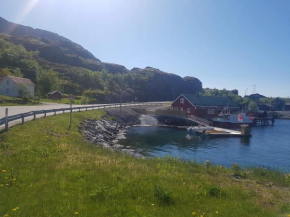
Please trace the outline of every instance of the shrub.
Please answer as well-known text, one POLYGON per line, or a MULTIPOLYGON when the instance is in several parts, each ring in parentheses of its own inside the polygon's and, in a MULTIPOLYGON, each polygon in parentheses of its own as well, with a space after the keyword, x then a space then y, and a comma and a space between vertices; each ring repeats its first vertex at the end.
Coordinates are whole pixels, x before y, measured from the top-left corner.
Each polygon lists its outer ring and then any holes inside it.
POLYGON ((214 197, 220 197, 222 193, 222 192, 221 188, 215 186, 211 186, 208 190, 208 192, 209 196, 214 197))
POLYGON ((241 168, 238 164, 234 163, 236 164, 232 164, 232 168, 234 172, 234 176, 241 176, 241 168))
POLYGON ((162 187, 158 185, 155 185, 154 192, 154 196, 157 198, 158 202, 159 203, 163 205, 169 205, 173 203, 173 200, 171 194, 172 192, 169 191, 162 187))
POLYGON ((90 198, 93 200, 101 200, 101 201, 105 200, 108 196, 108 187, 102 186, 100 186, 90 194, 90 198))

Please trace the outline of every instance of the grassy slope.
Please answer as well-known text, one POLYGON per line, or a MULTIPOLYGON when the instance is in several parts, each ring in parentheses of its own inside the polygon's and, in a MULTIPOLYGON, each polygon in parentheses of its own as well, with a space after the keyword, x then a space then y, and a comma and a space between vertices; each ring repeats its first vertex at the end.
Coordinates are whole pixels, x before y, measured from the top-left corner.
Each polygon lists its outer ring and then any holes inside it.
POLYGON ((99 118, 105 113, 101 111, 75 113, 72 128, 68 131, 68 114, 60 115, 30 122, 24 125, 11 128, 8 133, 0 133, 0 216, 8 215, 22 217, 31 216, 35 217, 58 216, 158 216, 221 216, 225 217, 242 216, 287 216, 290 212, 290 196, 289 181, 284 175, 259 169, 252 171, 243 171, 242 175, 248 178, 237 179, 232 176, 233 171, 217 166, 210 166, 200 165, 193 162, 185 162, 174 159, 139 159, 120 153, 115 153, 84 142, 82 137, 78 130, 80 122, 85 118, 99 118))
POLYGON ((0 106, 6 106, 23 105, 34 105, 39 104, 39 101, 31 99, 30 99, 27 101, 25 101, 21 98, 9 97, 1 95, 0 96, 0 106))

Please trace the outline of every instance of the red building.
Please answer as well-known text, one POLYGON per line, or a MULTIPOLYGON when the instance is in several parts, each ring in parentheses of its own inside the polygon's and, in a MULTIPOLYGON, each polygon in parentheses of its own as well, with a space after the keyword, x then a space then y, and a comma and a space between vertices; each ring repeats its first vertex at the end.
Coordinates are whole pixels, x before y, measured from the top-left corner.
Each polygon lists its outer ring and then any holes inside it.
POLYGON ((201 96, 189 94, 182 94, 171 104, 171 109, 177 111, 186 111, 187 115, 187 116, 192 115, 203 118, 208 119, 216 117, 222 112, 225 114, 230 114, 239 111, 240 107, 234 102, 229 98, 225 97, 221 97, 201 96))
POLYGON ((47 94, 47 98, 52 99, 61 99, 63 95, 64 94, 57 90, 54 91, 52 91, 47 94))

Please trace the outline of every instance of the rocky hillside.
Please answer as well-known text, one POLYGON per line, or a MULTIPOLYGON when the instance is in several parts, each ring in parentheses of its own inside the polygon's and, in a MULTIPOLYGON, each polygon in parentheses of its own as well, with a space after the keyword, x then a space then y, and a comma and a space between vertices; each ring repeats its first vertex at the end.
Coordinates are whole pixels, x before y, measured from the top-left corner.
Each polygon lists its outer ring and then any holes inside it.
MULTIPOLYGON (((202 91, 202 84, 197 78, 191 77, 187 77, 183 78, 177 75, 171 73, 167 73, 151 67, 147 67, 143 69, 135 68, 128 70, 123 65, 102 62, 86 49, 64 37, 48 31, 33 28, 9 22, 0 17, 0 39, 11 43, 6 45, 2 41, 2 50, 0 50, 0 70, 5 65, 23 68, 33 69, 37 68, 39 72, 35 72, 33 76, 29 74, 34 72, 20 69, 19 73, 33 80, 38 88, 42 95, 51 88, 58 86, 64 86, 66 93, 73 93, 79 95, 83 94, 86 90, 90 90, 87 94, 89 98, 93 96, 96 98, 100 97, 111 102, 117 101, 119 97, 119 91, 121 87, 121 81, 120 72, 123 76, 124 101, 160 101, 171 100, 182 93, 189 93, 193 94, 202 91), (59 73, 64 73, 59 78, 66 77, 66 80, 61 81, 58 85, 49 85, 46 89, 41 91, 37 79, 41 73, 40 67, 47 71, 52 70, 59 73), (15 46, 16 45, 22 45, 25 49, 15 46), (33 54, 28 53, 33 50, 33 54), (13 56, 10 55, 12 50, 13 56), (108 91, 110 93, 108 98, 108 91)), ((45 73, 42 72, 43 81, 45 81, 45 73)), ((58 78, 50 79, 56 81, 58 78)), ((15 72, 11 71, 12 75, 15 72)))
POLYGON ((39 51, 40 61, 45 60, 52 63, 65 64, 76 67, 83 67, 91 70, 98 71, 105 69, 112 73, 123 72, 127 71, 125 67, 117 64, 103 63, 87 50, 81 46, 71 41, 70 40, 55 33, 39 29, 34 29, 30 27, 17 24, 8 21, 0 17, 0 38, 15 44, 20 44, 24 46, 28 51, 39 51))

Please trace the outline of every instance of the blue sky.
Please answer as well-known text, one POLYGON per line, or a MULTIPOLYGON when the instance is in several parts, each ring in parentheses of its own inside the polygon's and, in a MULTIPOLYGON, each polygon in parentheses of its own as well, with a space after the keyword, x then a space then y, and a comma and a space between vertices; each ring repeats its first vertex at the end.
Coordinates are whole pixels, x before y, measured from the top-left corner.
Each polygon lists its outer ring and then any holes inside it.
POLYGON ((199 78, 205 87, 215 88, 238 89, 241 95, 254 92, 252 85, 256 85, 256 92, 264 95, 286 97, 290 96, 290 0, 242 0, 238 1, 232 0, 1 0, 0 7, 0 16, 10 21, 33 27, 55 32, 81 45, 102 61, 121 64, 130 69, 134 67, 143 68, 147 66, 158 68, 163 71, 174 73, 183 76, 193 76, 199 78))

